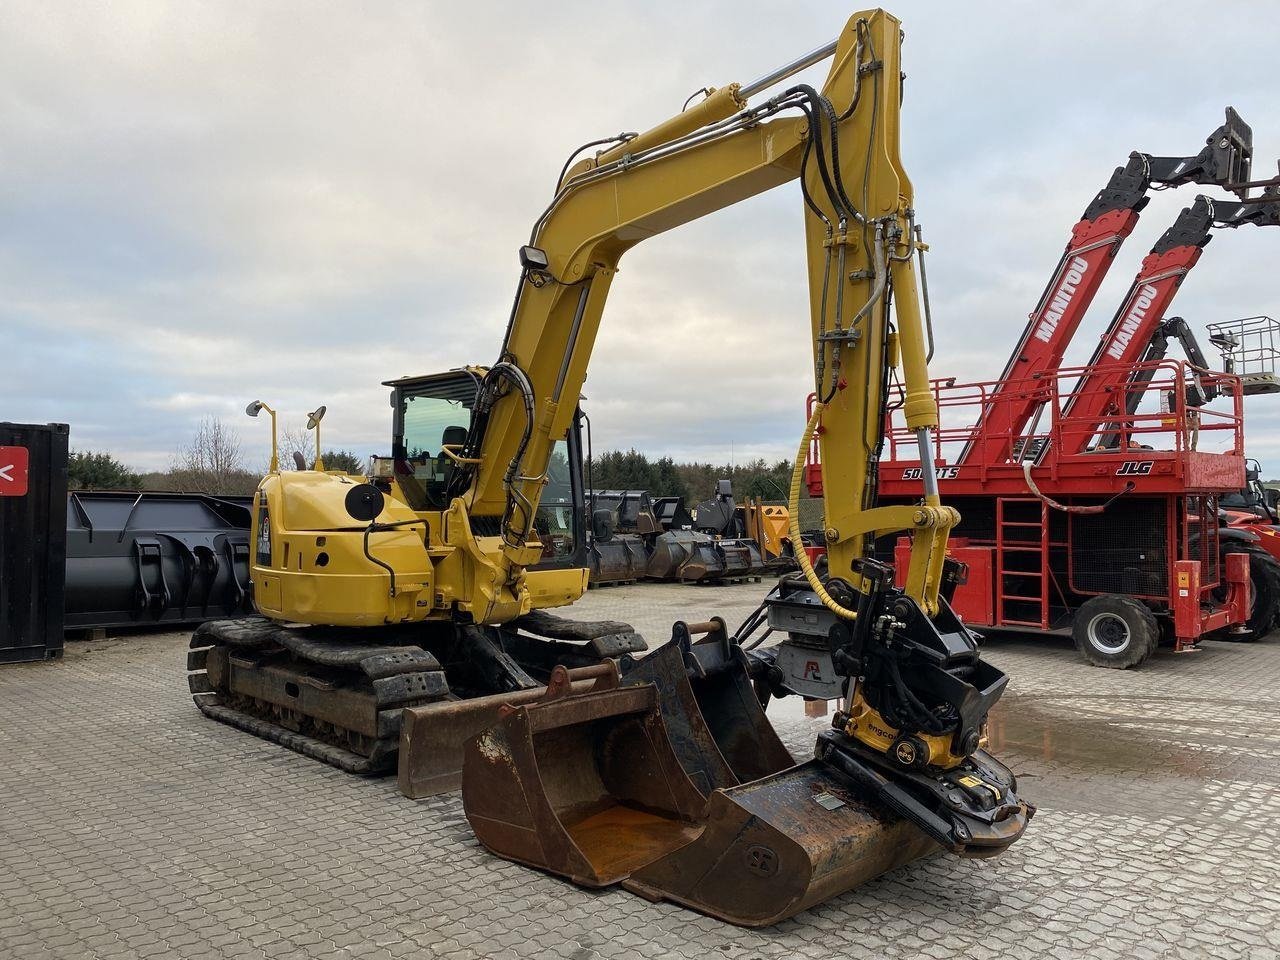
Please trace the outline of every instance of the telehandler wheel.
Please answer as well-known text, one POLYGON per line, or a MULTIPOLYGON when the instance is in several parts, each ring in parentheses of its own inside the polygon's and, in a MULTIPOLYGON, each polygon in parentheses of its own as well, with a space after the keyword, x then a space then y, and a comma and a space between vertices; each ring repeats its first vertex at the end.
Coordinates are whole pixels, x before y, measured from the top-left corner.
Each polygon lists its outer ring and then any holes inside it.
POLYGON ((1120 595, 1101 595, 1088 600, 1075 613, 1072 631, 1076 647, 1087 662, 1095 666, 1124 669, 1139 665, 1149 658, 1156 649, 1160 638, 1160 629, 1154 614, 1142 603, 1129 597, 1120 595))
POLYGON ((1242 626, 1246 629, 1234 633, 1231 627, 1216 632, 1208 639, 1238 642, 1253 642, 1267 635, 1271 630, 1280 611, 1280 565, 1267 551, 1253 544, 1239 543, 1223 544, 1222 553, 1223 563, 1229 553, 1244 553, 1249 556, 1252 603, 1247 621, 1242 626))

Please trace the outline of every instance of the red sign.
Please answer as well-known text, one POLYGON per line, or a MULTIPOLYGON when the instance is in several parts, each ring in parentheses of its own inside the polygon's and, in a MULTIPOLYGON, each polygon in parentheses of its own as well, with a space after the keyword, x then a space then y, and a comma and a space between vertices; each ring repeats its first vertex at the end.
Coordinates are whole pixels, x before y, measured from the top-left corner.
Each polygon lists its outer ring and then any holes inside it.
POLYGON ((29 452, 27 448, 18 446, 0 446, 0 496, 25 496, 28 491, 29 452))

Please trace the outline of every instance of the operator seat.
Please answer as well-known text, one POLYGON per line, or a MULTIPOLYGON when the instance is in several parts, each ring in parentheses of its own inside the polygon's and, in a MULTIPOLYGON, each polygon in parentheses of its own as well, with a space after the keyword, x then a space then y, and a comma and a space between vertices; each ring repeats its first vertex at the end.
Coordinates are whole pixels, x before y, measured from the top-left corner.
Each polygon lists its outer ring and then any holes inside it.
POLYGON ((469 432, 467 427, 454 425, 443 428, 441 439, 442 450, 435 459, 434 477, 430 486, 430 493, 442 509, 448 506, 446 493, 453 473, 457 467, 457 463, 444 452, 443 447, 459 447, 466 442, 469 432))

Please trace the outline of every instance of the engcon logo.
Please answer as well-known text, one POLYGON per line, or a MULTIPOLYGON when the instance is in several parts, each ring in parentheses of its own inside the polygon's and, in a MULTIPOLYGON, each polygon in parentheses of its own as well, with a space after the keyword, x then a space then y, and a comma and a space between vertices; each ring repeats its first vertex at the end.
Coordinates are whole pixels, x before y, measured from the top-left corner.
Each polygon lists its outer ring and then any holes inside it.
POLYGON ((1152 284, 1145 284, 1138 292, 1137 298, 1123 320, 1112 341, 1104 352, 1114 360, 1122 360, 1124 352, 1143 321, 1158 291, 1152 284))
POLYGON ((1076 293, 1077 289, 1089 267, 1088 261, 1076 255, 1068 265, 1059 284, 1051 298, 1032 336, 1046 343, 1050 341, 1057 326, 1076 293))

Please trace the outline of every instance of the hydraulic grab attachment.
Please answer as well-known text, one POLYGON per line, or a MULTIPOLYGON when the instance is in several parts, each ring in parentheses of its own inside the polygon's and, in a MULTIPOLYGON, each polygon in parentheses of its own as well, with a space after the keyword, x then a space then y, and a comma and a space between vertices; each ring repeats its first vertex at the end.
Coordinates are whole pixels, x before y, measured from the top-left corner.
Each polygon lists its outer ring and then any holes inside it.
POLYGON ((913 262, 922 246, 898 145, 902 84, 900 23, 879 10, 855 15, 835 41, 751 84, 720 87, 698 106, 567 169, 521 256, 523 270, 502 353, 480 385, 465 444, 458 449, 449 535, 475 530, 478 550, 466 608, 476 619, 501 620, 521 613, 523 580, 550 444, 568 425, 620 256, 639 241, 796 178, 805 202, 816 403, 800 444, 792 490, 792 540, 799 543, 796 500, 809 441, 817 436, 824 474, 828 571, 820 575, 799 551, 801 574, 782 585, 734 636, 718 621, 675 625, 671 642, 644 658, 623 660, 618 688, 574 695, 568 674, 557 673, 540 701, 514 703, 466 748, 462 777, 465 810, 480 842, 497 854, 595 886, 619 883, 649 898, 672 900, 746 926, 772 923, 935 849, 978 858, 999 853, 1021 835, 1034 809, 1019 798, 1012 773, 983 750, 987 716, 1008 681, 978 655, 976 637, 953 615, 947 599, 961 573, 945 559, 947 537, 959 514, 941 503, 933 470, 926 469, 917 506, 878 506, 874 487, 891 378, 903 383, 905 417, 926 452, 938 419, 926 368, 926 319, 921 315, 913 262), (772 692, 841 701, 841 708, 808 761, 796 764, 767 722, 762 705, 772 692), (893 570, 871 559, 874 538, 897 531, 914 533, 905 589, 894 587, 893 570), (827 58, 833 62, 822 92, 798 83, 753 106, 750 97, 827 58), (750 651, 743 642, 766 623, 788 638, 780 647, 750 651))

